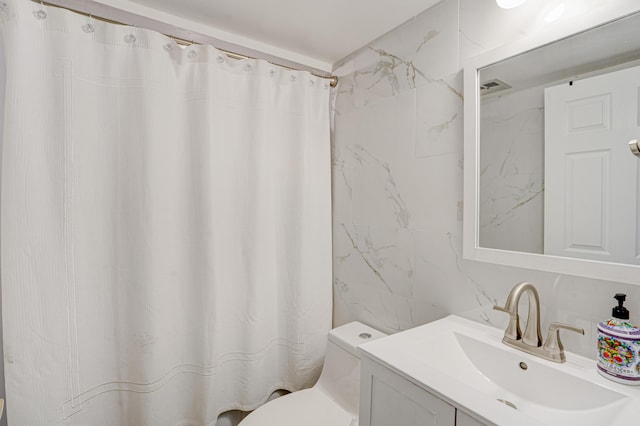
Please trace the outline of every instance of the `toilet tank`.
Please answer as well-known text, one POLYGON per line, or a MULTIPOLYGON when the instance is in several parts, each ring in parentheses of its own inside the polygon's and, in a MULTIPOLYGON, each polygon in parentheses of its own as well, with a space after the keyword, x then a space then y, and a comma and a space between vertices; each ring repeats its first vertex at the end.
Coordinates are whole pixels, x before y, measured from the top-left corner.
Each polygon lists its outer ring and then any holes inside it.
POLYGON ((321 375, 315 387, 329 395, 329 397, 339 404, 346 410, 358 416, 360 376, 360 356, 357 347, 361 344, 386 336, 387 335, 360 322, 353 322, 334 328, 329 333, 326 355, 321 375))

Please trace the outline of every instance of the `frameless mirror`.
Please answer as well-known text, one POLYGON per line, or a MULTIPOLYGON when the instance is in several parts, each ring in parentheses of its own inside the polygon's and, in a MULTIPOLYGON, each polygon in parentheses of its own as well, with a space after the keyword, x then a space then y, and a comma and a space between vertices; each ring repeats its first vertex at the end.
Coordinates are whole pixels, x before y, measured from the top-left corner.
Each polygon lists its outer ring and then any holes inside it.
POLYGON ((632 152, 633 142, 640 139, 640 12, 555 41, 549 40, 537 46, 530 40, 473 59, 465 68, 465 186, 464 256, 471 259, 597 278, 640 284, 640 159, 632 152))

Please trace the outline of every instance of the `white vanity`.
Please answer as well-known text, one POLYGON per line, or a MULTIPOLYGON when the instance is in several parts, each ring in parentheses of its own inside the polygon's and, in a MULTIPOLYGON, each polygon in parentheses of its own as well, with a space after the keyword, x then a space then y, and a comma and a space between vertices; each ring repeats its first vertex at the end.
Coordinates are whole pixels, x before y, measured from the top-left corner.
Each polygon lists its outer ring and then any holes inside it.
POLYGON ((566 363, 550 362, 502 344, 503 330, 454 316, 450 316, 441 320, 408 330, 362 346, 360 418, 360 426, 464 426, 497 425, 512 426, 567 425, 636 424, 640 411, 640 386, 625 386, 608 380, 597 373, 595 361, 568 352, 566 363))
POLYGON ((361 382, 364 398, 361 402, 360 425, 380 426, 385 425, 420 426, 427 425, 442 426, 476 426, 490 424, 473 417, 427 390, 402 376, 398 371, 367 355, 362 360, 362 368, 361 372, 366 379, 361 382))

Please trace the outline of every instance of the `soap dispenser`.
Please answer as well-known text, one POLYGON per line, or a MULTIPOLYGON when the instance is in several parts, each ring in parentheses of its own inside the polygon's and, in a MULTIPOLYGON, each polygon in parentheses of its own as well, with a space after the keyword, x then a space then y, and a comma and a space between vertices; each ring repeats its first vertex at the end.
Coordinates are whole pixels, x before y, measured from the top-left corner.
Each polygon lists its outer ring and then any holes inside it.
POLYGON ((632 385, 640 385, 640 329, 629 322, 629 311, 622 305, 626 299, 626 294, 618 293, 613 297, 618 301, 618 305, 613 308, 611 318, 598 324, 598 342, 597 365, 598 372, 606 378, 620 383, 632 385))

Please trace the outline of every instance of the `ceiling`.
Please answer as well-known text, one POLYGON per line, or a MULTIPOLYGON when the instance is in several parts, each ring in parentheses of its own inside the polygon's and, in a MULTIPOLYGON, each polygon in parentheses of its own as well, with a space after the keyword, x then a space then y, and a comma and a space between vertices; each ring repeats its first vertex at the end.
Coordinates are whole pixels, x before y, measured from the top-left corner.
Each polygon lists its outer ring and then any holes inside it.
POLYGON ((336 62, 434 5, 441 0, 324 0, 320 1, 302 0, 127 0, 112 1, 100 0, 121 8, 144 6, 148 17, 152 9, 164 15, 168 14, 201 24, 213 30, 218 39, 260 51, 272 51, 267 53, 314 68, 330 72, 336 62))

